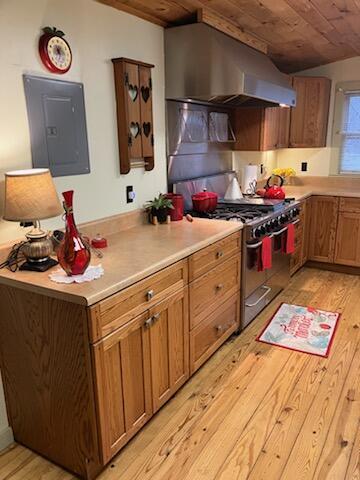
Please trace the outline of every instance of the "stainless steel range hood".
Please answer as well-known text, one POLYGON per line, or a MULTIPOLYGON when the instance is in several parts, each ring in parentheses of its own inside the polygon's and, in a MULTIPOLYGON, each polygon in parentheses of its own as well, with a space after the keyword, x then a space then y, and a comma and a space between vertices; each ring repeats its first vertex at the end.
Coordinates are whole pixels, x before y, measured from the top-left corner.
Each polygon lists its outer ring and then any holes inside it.
POLYGON ((200 102, 237 106, 243 105, 280 104, 291 106, 296 106, 296 93, 289 85, 289 77, 279 71, 267 56, 202 23, 194 23, 165 30, 166 99, 200 102))

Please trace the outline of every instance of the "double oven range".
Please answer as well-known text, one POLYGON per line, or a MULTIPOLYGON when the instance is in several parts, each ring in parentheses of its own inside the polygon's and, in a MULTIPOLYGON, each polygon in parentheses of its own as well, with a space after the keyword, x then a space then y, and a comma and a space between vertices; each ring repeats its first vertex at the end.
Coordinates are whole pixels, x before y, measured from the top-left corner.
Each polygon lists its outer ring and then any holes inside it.
POLYGON ((241 329, 245 327, 288 285, 290 278, 290 255, 283 252, 282 244, 288 228, 291 223, 295 224, 299 223, 300 205, 292 199, 280 200, 266 200, 254 197, 247 197, 243 199, 229 202, 220 199, 217 209, 213 213, 200 214, 191 210, 191 203, 189 203, 189 190, 193 190, 194 186, 187 182, 181 182, 175 186, 175 191, 184 195, 185 203, 188 207, 188 212, 195 216, 203 217, 215 220, 238 221, 243 223, 242 268, 241 302, 242 318, 241 329), (272 267, 263 271, 257 266, 263 240, 267 236, 271 236, 272 254, 272 267))

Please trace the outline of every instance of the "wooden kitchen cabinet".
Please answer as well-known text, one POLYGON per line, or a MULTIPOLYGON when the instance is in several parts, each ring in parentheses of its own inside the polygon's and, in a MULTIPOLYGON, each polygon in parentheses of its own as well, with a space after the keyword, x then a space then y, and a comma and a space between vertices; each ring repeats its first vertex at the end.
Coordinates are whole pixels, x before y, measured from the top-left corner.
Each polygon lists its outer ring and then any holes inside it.
POLYGON ((115 454, 133 437, 161 406, 165 403, 232 333, 240 327, 240 258, 241 232, 237 232, 89 306, 36 293, 0 284, 0 363, 10 422, 16 440, 54 462, 87 480, 94 479, 115 454), (190 332, 190 316, 189 295, 194 307, 196 322, 190 332), (192 281, 189 286, 188 270, 190 265, 192 281), (207 299, 211 304, 211 309, 207 308, 207 299))
POLYGON ((262 107, 238 107, 234 114, 234 127, 236 140, 234 150, 257 151, 273 150, 278 148, 282 148, 288 145, 289 117, 289 108, 273 107, 264 108, 262 107))
POLYGON ((330 196, 315 196, 311 198, 311 216, 309 238, 309 260, 321 262, 334 263, 335 246, 337 222, 339 202, 339 198, 330 196))
POLYGON ((234 127, 236 140, 234 150, 256 151, 272 150, 282 148, 312 148, 325 147, 326 143, 331 85, 331 80, 324 77, 292 77, 292 85, 297 94, 297 106, 292 108, 270 107, 238 107, 234 113, 234 127))
POLYGON ((152 395, 153 401, 153 412, 155 413, 185 382, 189 377, 189 325, 188 302, 188 289, 184 288, 155 306, 150 311, 150 315, 151 323, 149 327, 151 360, 152 395))
POLYGON ((360 265, 360 198, 349 198, 341 197, 339 203, 339 211, 337 229, 336 240, 335 257, 334 262, 337 264, 359 267, 360 265))
POLYGON ((297 94, 297 102, 296 107, 291 108, 289 143, 289 147, 296 148, 304 148, 308 147, 315 148, 326 146, 326 139, 328 120, 331 85, 331 80, 324 77, 296 77, 293 77, 293 87, 297 94))
POLYGON ((104 464, 141 428, 152 415, 150 336, 149 329, 146 323, 149 319, 149 312, 147 311, 93 346, 96 393, 99 421, 102 458, 104 464))
POLYGON ((118 136, 120 163, 120 173, 125 174, 129 173, 133 162, 139 162, 139 159, 144 161, 144 168, 148 171, 154 169, 154 143, 153 122, 151 69, 155 66, 146 63, 124 58, 116 58, 112 60, 114 69, 115 89, 117 108, 117 116, 118 136))
POLYGON ((104 462, 108 461, 146 422, 175 392, 189 378, 189 342, 188 297, 187 288, 184 288, 120 328, 93 346, 94 359, 101 440, 104 462))

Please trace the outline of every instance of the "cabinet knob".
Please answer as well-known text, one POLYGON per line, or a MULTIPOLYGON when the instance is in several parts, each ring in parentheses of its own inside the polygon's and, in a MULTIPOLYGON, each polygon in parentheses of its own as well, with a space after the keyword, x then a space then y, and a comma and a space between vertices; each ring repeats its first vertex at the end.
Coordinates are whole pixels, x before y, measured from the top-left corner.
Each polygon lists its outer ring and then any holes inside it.
POLYGON ((218 259, 222 257, 223 257, 224 253, 222 251, 218 251, 216 254, 216 258, 218 259))
POLYGON ((154 292, 153 290, 149 290, 146 294, 146 298, 148 302, 149 301, 154 297, 154 292))
POLYGON ((222 325, 217 325, 215 328, 218 333, 221 333, 223 329, 222 325))
POLYGON ((152 320, 153 318, 153 322, 156 322, 160 317, 160 313, 153 315, 152 320))
POLYGON ((222 289, 224 285, 220 283, 221 284, 216 285, 216 290, 218 291, 222 290, 222 289))
POLYGON ((153 318, 151 317, 145 321, 144 324, 145 328, 150 328, 153 322, 153 318))

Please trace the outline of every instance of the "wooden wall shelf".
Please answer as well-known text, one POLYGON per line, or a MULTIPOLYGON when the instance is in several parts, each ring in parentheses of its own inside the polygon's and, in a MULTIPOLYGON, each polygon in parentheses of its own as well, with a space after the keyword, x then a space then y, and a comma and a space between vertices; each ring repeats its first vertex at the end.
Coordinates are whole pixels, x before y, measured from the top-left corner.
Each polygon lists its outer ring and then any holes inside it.
POLYGON ((153 122, 152 99, 152 90, 151 69, 155 66, 146 63, 125 58, 120 58, 112 59, 114 69, 117 110, 118 135, 120 162, 120 173, 125 174, 129 173, 131 168, 143 165, 148 172, 154 168, 154 143, 153 122))

